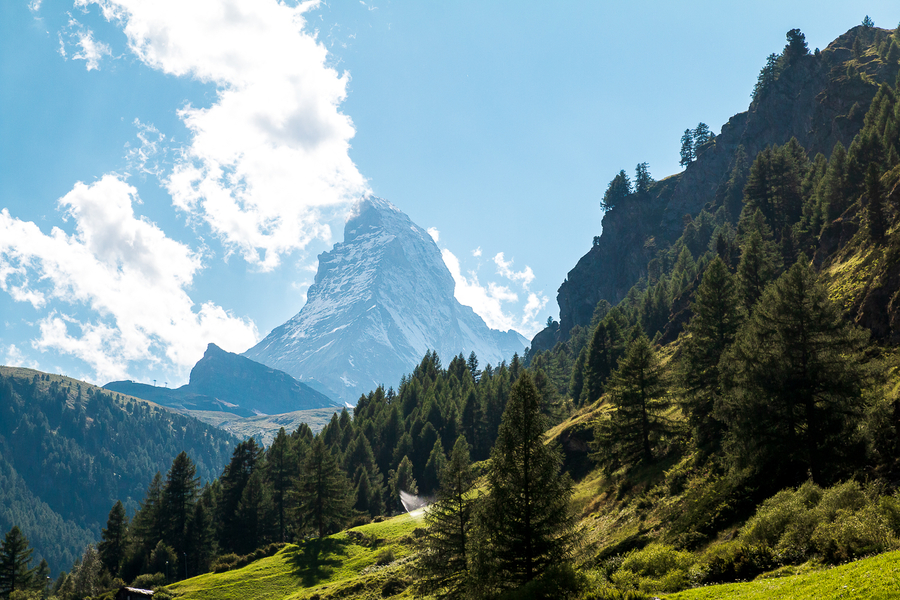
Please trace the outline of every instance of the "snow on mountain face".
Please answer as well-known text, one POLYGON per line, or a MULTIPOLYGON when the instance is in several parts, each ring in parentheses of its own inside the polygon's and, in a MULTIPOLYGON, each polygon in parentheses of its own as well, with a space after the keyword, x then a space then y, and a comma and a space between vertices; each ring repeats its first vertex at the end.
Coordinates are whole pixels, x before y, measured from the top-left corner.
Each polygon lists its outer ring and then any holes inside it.
POLYGON ((432 237, 393 205, 382 198, 368 197, 359 202, 356 212, 345 225, 344 242, 321 254, 315 282, 308 290, 307 303, 298 314, 275 330, 243 355, 305 381, 314 380, 324 385, 332 397, 354 404, 362 393, 367 393, 379 385, 397 386, 402 375, 411 372, 428 350, 436 350, 445 364, 455 355, 475 352, 481 365, 496 364, 527 348, 528 341, 516 332, 491 330, 471 308, 460 304, 454 297, 454 282, 432 237))

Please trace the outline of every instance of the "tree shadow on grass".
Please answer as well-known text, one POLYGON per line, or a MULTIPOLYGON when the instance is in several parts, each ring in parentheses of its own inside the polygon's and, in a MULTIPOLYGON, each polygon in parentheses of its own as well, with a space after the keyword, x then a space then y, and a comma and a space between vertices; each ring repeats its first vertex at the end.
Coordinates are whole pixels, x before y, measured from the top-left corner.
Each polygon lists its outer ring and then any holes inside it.
POLYGON ((289 559, 294 569, 295 574, 301 577, 304 587, 311 587, 330 577, 336 567, 342 564, 340 557, 347 555, 346 548, 349 542, 345 539, 323 538, 308 540, 299 545, 291 554, 289 559))

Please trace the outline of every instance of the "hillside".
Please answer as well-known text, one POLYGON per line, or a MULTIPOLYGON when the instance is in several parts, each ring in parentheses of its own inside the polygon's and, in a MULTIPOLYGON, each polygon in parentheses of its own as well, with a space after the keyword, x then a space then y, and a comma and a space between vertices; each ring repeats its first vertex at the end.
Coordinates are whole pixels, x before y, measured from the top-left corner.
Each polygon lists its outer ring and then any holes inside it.
POLYGON ((794 137, 812 158, 819 153, 828 156, 837 142, 847 148, 863 124, 863 119, 882 83, 894 84, 898 65, 889 63, 885 54, 878 54, 878 44, 889 37, 890 31, 872 27, 857 26, 835 40, 820 52, 800 56, 782 69, 777 78, 767 84, 746 111, 737 114, 721 127, 721 133, 697 150, 696 157, 683 172, 653 183, 645 200, 617 205, 605 213, 599 239, 568 274, 558 291, 559 324, 538 334, 532 344, 534 351, 549 349, 554 343, 568 339, 572 327, 588 327, 597 302, 603 299, 614 305, 624 299, 630 288, 648 275, 648 265, 672 246, 683 233, 686 215, 695 220, 705 207, 713 214, 733 192, 729 185, 735 167, 745 170, 760 151, 772 145, 783 145, 794 137), (853 49, 857 39, 865 50, 858 56, 853 49))
POLYGON ((214 479, 225 465, 236 438, 213 427, 142 400, 117 394, 72 378, 20 368, 0 367, 0 478, 4 479, 0 489, 0 530, 5 531, 18 524, 40 556, 47 559, 53 573, 70 568, 86 544, 97 540, 112 505, 119 499, 132 513, 143 499, 147 484, 156 472, 166 472, 176 454, 185 449, 195 460, 199 477, 206 481, 214 479))

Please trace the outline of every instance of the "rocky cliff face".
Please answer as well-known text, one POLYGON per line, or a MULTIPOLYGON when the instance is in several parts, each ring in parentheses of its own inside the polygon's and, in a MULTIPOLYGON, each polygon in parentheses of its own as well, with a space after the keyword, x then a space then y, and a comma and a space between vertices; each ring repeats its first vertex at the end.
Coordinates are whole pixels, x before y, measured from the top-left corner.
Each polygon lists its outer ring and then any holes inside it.
POLYGON ((881 82, 892 81, 897 71, 866 55, 854 61, 867 80, 847 72, 847 63, 852 57, 852 47, 858 36, 866 48, 879 30, 860 26, 850 30, 820 52, 796 58, 748 111, 736 115, 723 125, 720 133, 681 174, 656 182, 650 202, 630 202, 612 209, 603 217, 600 239, 568 274, 558 291, 560 326, 555 336, 540 332, 531 350, 542 350, 567 337, 572 327, 589 325, 595 304, 602 298, 616 305, 640 278, 646 276, 647 263, 657 250, 672 244, 682 234, 685 215, 695 216, 705 207, 714 205, 719 188, 728 181, 738 148, 742 146, 749 161, 767 146, 786 143, 794 136, 813 158, 819 151, 827 157, 838 140, 847 147, 863 124, 863 118, 881 82))
POLYGON ((331 396, 352 404, 361 396, 379 385, 396 386, 402 376, 412 371, 427 351, 434 350, 447 360, 461 352, 467 356, 473 350, 482 364, 496 364, 524 351, 529 342, 517 333, 491 330, 471 308, 461 305, 454 297, 455 284, 432 237, 386 200, 370 197, 363 200, 345 226, 344 241, 319 257, 319 268, 305 306, 292 318, 243 355, 304 380, 314 380, 324 385, 331 396))

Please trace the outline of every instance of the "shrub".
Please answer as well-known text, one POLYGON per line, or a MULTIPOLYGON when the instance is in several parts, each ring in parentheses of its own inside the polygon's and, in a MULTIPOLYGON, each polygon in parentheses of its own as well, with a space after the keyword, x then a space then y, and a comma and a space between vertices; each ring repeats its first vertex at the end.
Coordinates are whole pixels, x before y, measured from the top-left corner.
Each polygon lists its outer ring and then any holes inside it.
POLYGON ((677 550, 671 546, 659 544, 651 544, 643 549, 631 552, 623 560, 621 568, 630 570, 644 577, 657 578, 663 577, 671 571, 678 570, 686 572, 694 562, 694 558, 691 553, 677 550))
POLYGON ((131 584, 131 587, 143 589, 152 589, 165 584, 165 575, 159 571, 158 573, 148 574, 142 574, 135 578, 131 584))
POLYGON ((767 546, 755 546, 734 542, 711 548, 701 559, 699 567, 692 573, 701 580, 696 583, 721 583, 752 579, 758 575, 777 566, 774 550, 767 546))
POLYGON ((809 512, 810 507, 809 502, 814 496, 810 487, 818 487, 813 484, 805 484, 801 487, 804 491, 789 489, 782 490, 762 503, 754 516, 750 518, 742 529, 740 537, 742 542, 749 546, 765 546, 775 549, 782 537, 799 515, 809 512))
POLYGON ((844 483, 833 486, 825 491, 817 507, 817 511, 824 521, 834 521, 838 515, 838 511, 857 511, 863 509, 867 503, 867 498, 859 483, 853 481, 849 481, 844 483))
POLYGON ((869 506, 857 511, 840 509, 836 512, 834 521, 821 524, 814 532, 813 542, 825 561, 840 562, 886 551, 897 544, 886 519, 875 506, 869 506))
POLYGON ((376 564, 381 566, 386 565, 392 563, 395 559, 393 551, 391 548, 387 548, 379 553, 376 559, 376 564))
POLYGON ((559 600, 580 598, 586 583, 586 577, 567 564, 550 568, 537 578, 517 589, 509 591, 500 596, 500 600, 559 600))

